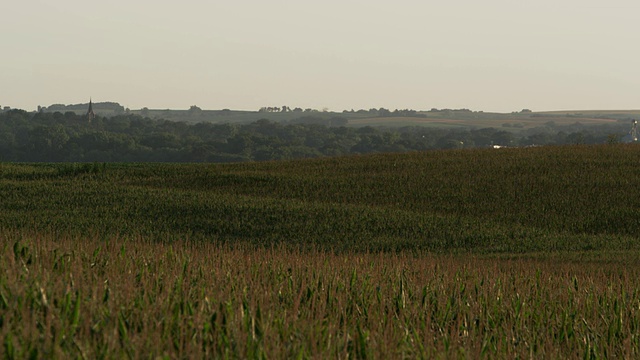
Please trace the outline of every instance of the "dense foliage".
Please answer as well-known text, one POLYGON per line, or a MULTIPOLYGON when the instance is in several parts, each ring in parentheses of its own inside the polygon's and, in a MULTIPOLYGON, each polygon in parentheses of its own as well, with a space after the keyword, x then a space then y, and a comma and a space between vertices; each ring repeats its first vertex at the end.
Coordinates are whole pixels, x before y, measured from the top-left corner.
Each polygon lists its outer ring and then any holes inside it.
POLYGON ((302 116, 283 123, 263 119, 249 124, 236 124, 188 123, 153 119, 131 114, 123 114, 110 117, 98 117, 89 122, 87 117, 71 112, 50 112, 30 113, 20 110, 0 112, 0 161, 32 162, 229 162, 279 160, 387 152, 403 152, 436 149, 488 147, 492 145, 511 146, 558 144, 593 144, 619 141, 629 127, 627 122, 608 125, 587 127, 577 124, 569 126, 555 126, 551 121, 532 129, 514 131, 510 128, 457 129, 418 127, 379 128, 370 126, 348 127, 344 118, 336 117, 324 119, 311 116, 302 116))

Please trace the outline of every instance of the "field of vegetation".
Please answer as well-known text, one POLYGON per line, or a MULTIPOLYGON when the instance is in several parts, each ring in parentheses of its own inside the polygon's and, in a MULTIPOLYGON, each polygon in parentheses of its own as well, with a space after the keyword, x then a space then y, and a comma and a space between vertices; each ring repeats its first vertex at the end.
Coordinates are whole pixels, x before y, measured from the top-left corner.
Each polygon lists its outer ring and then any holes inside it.
POLYGON ((197 358, 201 357, 262 358, 379 358, 488 357, 583 358, 640 357, 640 216, 640 147, 633 145, 603 145, 484 150, 464 150, 358 156, 279 162, 228 164, 0 164, 0 334, 4 358, 197 358))

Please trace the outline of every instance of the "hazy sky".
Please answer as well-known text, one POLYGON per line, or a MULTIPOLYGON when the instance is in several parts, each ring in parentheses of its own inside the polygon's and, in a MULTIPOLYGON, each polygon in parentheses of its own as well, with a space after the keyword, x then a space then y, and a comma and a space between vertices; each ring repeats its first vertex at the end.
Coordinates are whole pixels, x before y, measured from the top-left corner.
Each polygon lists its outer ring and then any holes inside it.
POLYGON ((256 110, 263 106, 284 106, 335 110, 380 108, 427 110, 431 108, 465 108, 488 111, 592 109, 640 109, 640 1, 634 0, 321 0, 178 0, 114 0, 104 1, 56 0, 7 1, 0 9, 0 105, 29 110, 57 103, 69 104, 93 101, 114 101, 135 110, 143 107, 185 109, 194 104, 204 109, 237 109, 256 110))

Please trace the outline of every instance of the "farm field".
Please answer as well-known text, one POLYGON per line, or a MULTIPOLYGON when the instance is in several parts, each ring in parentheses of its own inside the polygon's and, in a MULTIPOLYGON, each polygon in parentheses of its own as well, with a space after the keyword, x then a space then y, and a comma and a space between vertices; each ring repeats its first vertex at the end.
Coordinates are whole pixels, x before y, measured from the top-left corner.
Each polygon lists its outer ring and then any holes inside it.
POLYGON ((513 130, 529 129, 542 126, 552 121, 555 125, 562 126, 579 123, 587 126, 594 125, 615 124, 621 119, 631 117, 640 119, 640 114, 633 112, 621 112, 602 115, 596 112, 591 115, 587 113, 560 113, 556 112, 525 114, 482 113, 453 111, 448 114, 444 112, 436 113, 423 112, 426 117, 366 117, 350 119, 349 126, 386 126, 390 127, 407 126, 420 126, 440 128, 509 128, 513 126, 513 130))
POLYGON ((0 164, 0 331, 4 358, 78 357, 83 358, 197 358, 204 357, 275 358, 521 357, 556 358, 638 357, 640 353, 640 239, 640 148, 636 144, 444 151, 331 158, 298 161, 231 164, 0 164))
POLYGON ((611 110, 527 112, 499 113, 464 110, 445 110, 419 111, 412 116, 400 115, 387 115, 347 112, 263 112, 227 110, 204 110, 196 115, 184 110, 149 110, 148 112, 134 111, 132 113, 160 119, 166 119, 174 121, 184 121, 188 123, 206 122, 219 123, 247 123, 254 122, 260 119, 268 119, 275 122, 286 122, 301 118, 312 117, 326 120, 336 117, 348 120, 347 126, 353 127, 372 126, 400 127, 405 126, 420 126, 442 128, 506 128, 513 127, 514 131, 542 126, 549 122, 559 126, 569 125, 577 123, 588 126, 595 125, 611 124, 621 120, 640 119, 640 110, 611 110))

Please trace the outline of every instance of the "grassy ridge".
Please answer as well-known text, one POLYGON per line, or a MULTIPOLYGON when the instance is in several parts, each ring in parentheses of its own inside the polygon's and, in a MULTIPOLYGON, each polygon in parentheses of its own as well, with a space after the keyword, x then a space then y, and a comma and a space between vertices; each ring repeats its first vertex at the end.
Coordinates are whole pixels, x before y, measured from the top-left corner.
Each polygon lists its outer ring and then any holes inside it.
POLYGON ((611 250, 640 249, 637 235, 640 231, 640 147, 629 145, 450 151, 404 154, 393 154, 284 162, 218 165, 116 164, 0 164, 0 196, 3 200, 0 227, 71 235, 138 236, 158 240, 192 239, 198 241, 248 242, 265 245, 283 243, 339 250, 404 250, 503 252, 524 252, 554 250, 611 250))

